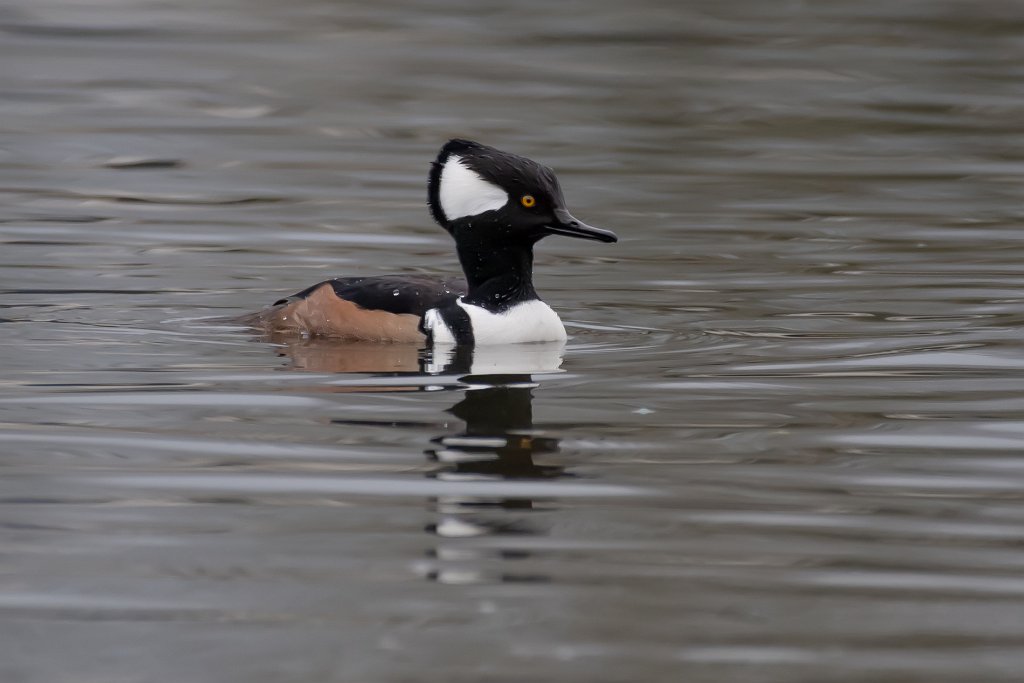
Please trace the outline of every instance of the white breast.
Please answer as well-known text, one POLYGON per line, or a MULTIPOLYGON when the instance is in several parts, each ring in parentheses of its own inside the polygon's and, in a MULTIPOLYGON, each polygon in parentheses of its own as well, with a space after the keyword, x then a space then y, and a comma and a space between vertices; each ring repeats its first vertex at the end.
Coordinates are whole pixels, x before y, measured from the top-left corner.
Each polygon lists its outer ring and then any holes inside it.
POLYGON ((480 345, 508 344, 535 342, 566 341, 566 333, 562 323, 557 314, 544 302, 537 300, 520 303, 500 313, 493 313, 481 307, 463 303, 460 298, 457 303, 470 316, 475 344, 480 345))
MULTIPOLYGON (((563 324, 556 313, 546 304, 539 300, 523 302, 499 313, 493 313, 482 307, 464 303, 461 297, 456 302, 469 316, 476 345, 497 345, 542 342, 564 342, 567 337, 563 324)), ((431 332, 434 343, 443 345, 456 344, 456 338, 437 309, 431 309, 424 315, 424 327, 431 332)))

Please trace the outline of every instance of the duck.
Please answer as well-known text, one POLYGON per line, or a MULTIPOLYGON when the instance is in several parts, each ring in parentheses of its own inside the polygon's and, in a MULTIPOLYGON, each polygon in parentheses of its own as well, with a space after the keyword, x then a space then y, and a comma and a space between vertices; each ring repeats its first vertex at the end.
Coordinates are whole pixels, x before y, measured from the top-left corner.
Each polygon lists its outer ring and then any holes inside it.
POLYGON ((250 324, 268 333, 367 342, 468 346, 566 341, 564 324, 554 310, 540 298, 533 285, 533 249, 541 239, 553 235, 609 243, 617 242, 616 233, 584 224, 568 211, 557 176, 550 168, 525 157, 465 139, 451 139, 443 145, 431 165, 427 180, 427 203, 431 216, 453 239, 464 277, 439 277, 417 274, 341 277, 325 280, 277 301, 251 318, 250 324))

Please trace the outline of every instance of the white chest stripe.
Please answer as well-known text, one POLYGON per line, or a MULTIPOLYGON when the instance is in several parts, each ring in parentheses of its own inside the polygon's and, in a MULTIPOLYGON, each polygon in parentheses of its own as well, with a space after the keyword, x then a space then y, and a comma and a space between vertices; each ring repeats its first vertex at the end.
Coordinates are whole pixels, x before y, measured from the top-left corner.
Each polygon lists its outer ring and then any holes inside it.
POLYGON ((443 212, 449 221, 480 214, 490 210, 499 209, 507 203, 508 195, 503 189, 485 180, 465 165, 459 156, 451 154, 446 161, 440 177, 439 200, 443 212))
MULTIPOLYGON (((456 303, 469 315, 475 345, 493 345, 544 342, 564 342, 567 338, 564 326, 556 313, 544 302, 537 300, 521 303, 501 313, 493 313, 481 307, 463 303, 461 297, 456 303)), ((457 343, 455 336, 437 309, 431 309, 425 313, 424 326, 431 333, 434 344, 450 345, 457 343)))
POLYGON ((566 340, 566 332, 557 314, 544 302, 537 300, 521 303, 501 313, 493 313, 481 307, 463 303, 460 298, 457 303, 470 317, 475 344, 480 345, 507 344, 566 340))
POLYGON ((432 339, 434 344, 454 345, 456 340, 454 335, 437 309, 429 309, 424 316, 424 325, 425 329, 431 332, 432 339))

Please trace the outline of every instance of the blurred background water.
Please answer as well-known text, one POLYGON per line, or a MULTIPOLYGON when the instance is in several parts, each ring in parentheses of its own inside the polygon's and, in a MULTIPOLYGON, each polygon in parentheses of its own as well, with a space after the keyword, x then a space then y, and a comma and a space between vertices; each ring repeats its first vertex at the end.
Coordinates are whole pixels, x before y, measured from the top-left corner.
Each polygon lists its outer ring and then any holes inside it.
POLYGON ((5 0, 0 11, 0 680, 10 683, 344 681, 1019 681, 1024 667, 1024 258, 1024 10, 1018 2, 919 0, 487 3, 224 0, 5 0), (488 361, 330 342, 262 340, 211 319, 248 312, 331 275, 458 271, 449 239, 430 220, 424 205, 426 165, 450 136, 473 138, 553 165, 579 218, 620 233, 617 246, 548 239, 538 250, 537 288, 565 319, 571 338, 560 367, 545 348, 488 361))

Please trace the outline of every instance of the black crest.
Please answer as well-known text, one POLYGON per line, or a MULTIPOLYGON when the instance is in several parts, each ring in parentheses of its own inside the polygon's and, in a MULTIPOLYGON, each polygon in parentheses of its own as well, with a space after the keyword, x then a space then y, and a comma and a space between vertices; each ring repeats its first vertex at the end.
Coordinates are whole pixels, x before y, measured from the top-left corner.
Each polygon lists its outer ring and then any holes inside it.
POLYGON ((462 139, 452 139, 442 147, 436 159, 432 163, 428 178, 428 205, 432 216, 436 222, 447 230, 452 231, 440 203, 440 180, 445 164, 450 156, 458 156, 463 163, 485 180, 505 189, 511 196, 520 196, 524 194, 544 194, 561 201, 561 190, 554 172, 549 168, 527 158, 490 147, 473 141, 462 139))

